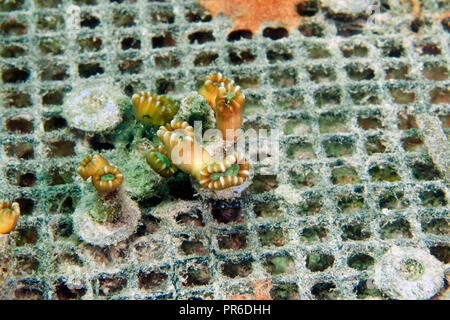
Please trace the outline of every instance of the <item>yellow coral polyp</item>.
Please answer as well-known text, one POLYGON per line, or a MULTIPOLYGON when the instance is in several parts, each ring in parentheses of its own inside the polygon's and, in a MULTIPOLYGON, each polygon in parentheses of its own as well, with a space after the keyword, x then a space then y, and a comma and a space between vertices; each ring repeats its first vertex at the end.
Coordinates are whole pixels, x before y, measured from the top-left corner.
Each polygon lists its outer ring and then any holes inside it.
POLYGON ((109 165, 108 161, 98 154, 94 154, 96 155, 91 155, 82 160, 79 165, 77 169, 77 173, 85 180, 92 176, 101 168, 107 165, 109 165))
POLYGON ((156 172, 163 177, 167 178, 172 176, 176 171, 176 166, 171 162, 170 157, 164 148, 160 146, 151 148, 146 154, 146 160, 150 167, 156 172))
POLYGON ((0 202, 0 234, 8 234, 12 231, 13 231, 16 225, 18 217, 20 216, 20 207, 18 203, 17 202, 13 202, 12 204, 8 201, 4 202, 0 202))
POLYGON ((111 192, 119 188, 123 181, 123 176, 118 168, 110 165, 106 165, 98 170, 92 177, 92 183, 97 191, 104 193, 111 192))
POLYGON ((177 167, 184 172, 191 174, 194 178, 199 179, 200 175, 200 170, 205 166, 213 161, 213 159, 206 150, 201 147, 195 140, 194 133, 194 129, 186 122, 173 120, 165 126, 161 126, 157 133, 158 137, 166 150, 170 158, 177 167))
POLYGON ((200 178, 199 183, 204 187, 213 190, 220 190, 241 185, 246 181, 250 173, 250 166, 247 160, 240 154, 235 153, 221 160, 208 165, 200 171, 200 178))
POLYGON ((178 111, 179 108, 177 104, 169 98, 164 96, 159 96, 149 93, 140 92, 142 93, 132 95, 132 103, 134 107, 134 111, 136 119, 137 120, 147 124, 158 126, 164 125, 170 122, 178 111))
POLYGON ((204 84, 197 92, 204 97, 214 111, 216 107, 216 101, 218 90, 221 85, 225 86, 231 83, 234 84, 234 82, 228 79, 220 73, 213 73, 208 75, 205 79, 204 84))
POLYGON ((241 90, 241 88, 233 83, 229 83, 226 85, 221 85, 218 89, 215 112, 218 129, 222 132, 224 139, 228 141, 234 141, 239 135, 235 132, 241 128, 243 120, 243 109, 245 101, 245 97, 241 90), (227 130, 231 130, 233 131, 227 134, 227 130))

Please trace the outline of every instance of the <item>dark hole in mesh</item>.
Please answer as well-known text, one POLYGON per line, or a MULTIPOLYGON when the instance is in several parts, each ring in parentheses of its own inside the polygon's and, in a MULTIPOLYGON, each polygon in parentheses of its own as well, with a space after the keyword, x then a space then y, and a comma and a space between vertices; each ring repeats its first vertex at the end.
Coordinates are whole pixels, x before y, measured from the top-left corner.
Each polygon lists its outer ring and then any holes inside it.
POLYGON ((4 69, 3 70, 2 75, 2 79, 4 83, 17 83, 27 81, 30 75, 30 71, 28 69, 24 68, 9 67, 4 69))
POLYGON ((195 209, 189 212, 182 212, 177 215, 175 219, 178 224, 183 224, 187 226, 201 227, 205 225, 204 224, 201 212, 199 209, 195 209))
POLYGON ((201 9, 195 10, 197 11, 191 10, 187 11, 185 17, 186 15, 186 19, 189 23, 198 22, 208 22, 212 20, 212 17, 210 13, 200 8, 201 9))
POLYGON ((169 94, 174 93, 175 89, 175 85, 174 81, 170 80, 163 79, 159 79, 157 80, 156 81, 156 88, 157 94, 169 94))
POLYGON ((218 245, 220 249, 228 249, 237 250, 242 249, 247 247, 247 237, 246 233, 242 232, 236 232, 230 234, 217 236, 218 245))
POLYGON ((252 262, 249 260, 244 260, 246 261, 232 263, 234 262, 226 262, 221 266, 222 272, 224 275, 230 278, 242 277, 246 277, 251 274, 252 270, 252 262))
POLYGON ((122 73, 123 74, 133 74, 141 72, 141 71, 143 64, 142 60, 140 59, 134 59, 136 60, 130 59, 129 59, 122 61, 119 65, 119 69, 122 73))
POLYGON ((197 55, 194 60, 194 65, 197 66, 207 66, 214 62, 219 56, 217 53, 213 52, 202 52, 197 55))
POLYGON ((337 34, 340 36, 345 37, 349 37, 362 33, 363 29, 363 24, 356 22, 340 22, 336 21, 337 34))
POLYGON ((233 42, 234 41, 238 41, 244 39, 252 39, 253 34, 252 33, 251 31, 246 29, 241 29, 243 30, 235 30, 229 33, 227 37, 227 41, 233 42))
POLYGON ((439 179, 441 175, 438 169, 437 169, 432 161, 427 162, 417 161, 412 165, 412 173, 414 177, 415 178, 419 180, 434 180, 439 179))
POLYGON ((267 52, 267 59, 268 59, 270 63, 274 63, 278 61, 285 61, 292 60, 293 58, 293 56, 291 52, 286 49, 278 49, 280 50, 272 49, 268 49, 267 52))
POLYGON ((319 253, 312 253, 307 255, 306 260, 306 267, 313 272, 320 272, 325 270, 329 268, 333 265, 335 258, 331 255, 319 253))
POLYGON ((421 55, 433 55, 431 56, 441 55, 442 53, 441 49, 434 43, 425 43, 420 47, 422 52, 421 51, 421 55))
POLYGON ((30 94, 25 92, 18 91, 16 92, 9 92, 4 101, 4 106, 7 107, 12 107, 21 108, 28 107, 32 105, 32 102, 30 94))
POLYGON ((248 63, 252 62, 256 59, 256 55, 254 55, 251 51, 245 50, 239 52, 235 51, 230 51, 229 54, 229 58, 231 63, 235 65, 238 65, 244 63, 248 63))
POLYGON ((33 244, 37 242, 38 238, 38 233, 36 228, 34 227, 22 227, 17 229, 16 228, 17 233, 16 244, 18 246, 23 246, 27 244, 33 244))
POLYGON ((22 22, 12 19, 10 20, 5 21, 0 25, 0 29, 2 33, 8 35, 12 33, 16 35, 22 35, 26 33, 27 31, 27 27, 25 23, 26 22, 22 22))
POLYGON ((9 142, 6 146, 6 154, 11 157, 16 157, 20 159, 27 160, 34 159, 34 154, 33 145, 28 143, 18 143, 14 144, 9 142))
POLYGON ((6 122, 6 126, 7 130, 13 133, 17 133, 24 134, 33 132, 34 128, 33 122, 25 119, 19 118, 17 119, 7 119, 6 122))
POLYGON ((314 23, 307 22, 300 24, 298 29, 304 36, 309 37, 322 37, 323 35, 323 27, 318 24, 314 23))
POLYGON ((442 26, 443 27, 445 31, 450 32, 450 17, 448 17, 444 18, 441 22, 442 26))
POLYGON ((198 32, 191 33, 188 37, 189 40, 191 44, 194 44, 196 41, 198 44, 202 44, 208 42, 215 41, 215 38, 212 31, 196 31, 198 32))
POLYGON ((445 264, 446 264, 450 263, 450 247, 447 245, 441 244, 430 248, 430 253, 434 256, 439 260, 445 264))
POLYGON ((319 4, 317 0, 306 0, 308 1, 303 1, 299 2, 296 6, 296 11, 300 16, 305 17, 310 17, 315 15, 319 10, 319 4))
POLYGON ((411 232, 411 225, 405 218, 399 218, 391 222, 387 221, 380 224, 380 234, 382 239, 389 239, 408 238, 412 238, 413 236, 411 232))
POLYGON ((281 27, 277 28, 268 27, 263 30, 263 37, 265 37, 269 38, 273 40, 277 40, 286 37, 288 37, 289 33, 288 33, 287 29, 281 27))
POLYGON ((54 142, 50 142, 49 144, 50 150, 47 156, 51 158, 54 157, 59 157, 74 156, 75 154, 75 149, 74 151, 75 146, 75 142, 71 141, 56 141, 54 142))
POLYGON ((193 200, 195 192, 190 181, 190 176, 184 173, 178 172, 167 182, 168 189, 169 187, 169 192, 170 196, 176 199, 193 200))
POLYGON ((183 240, 182 244, 180 246, 180 251, 185 255, 191 255, 204 256, 208 254, 208 251, 204 244, 200 241, 196 240, 191 241, 187 240, 183 240))
POLYGON ((67 126, 67 122, 64 118, 56 116, 54 116, 45 121, 43 125, 44 129, 44 131, 51 131, 61 129, 66 127, 67 126))
POLYGON ((369 255, 362 253, 357 253, 348 258, 347 263, 350 267, 361 271, 365 270, 369 267, 374 264, 375 260, 374 258, 369 255))
POLYGON ((251 192, 260 193, 266 192, 276 188, 278 187, 277 176, 275 175, 256 175, 251 186, 250 185, 251 192))
POLYGON ((200 286, 205 285, 209 283, 211 279, 211 276, 209 268, 204 267, 196 269, 197 268, 191 267, 190 267, 187 272, 183 277, 186 279, 182 286, 200 286))
POLYGON ((25 287, 21 288, 14 291, 14 295, 16 299, 21 300, 42 300, 43 298, 43 293, 41 290, 33 288, 25 287))
POLYGON ((67 72, 68 68, 68 66, 67 65, 51 63, 46 63, 43 67, 40 77, 42 81, 61 81, 67 79, 69 76, 67 72))
POLYGON ((421 30, 420 29, 424 24, 424 23, 423 19, 415 17, 417 18, 413 19, 411 23, 410 24, 410 28, 413 32, 417 33, 421 30))
POLYGON ((141 47, 141 42, 140 40, 135 38, 136 37, 126 37, 121 40, 121 46, 122 50, 135 49, 140 49, 141 47))
POLYGON ((383 54, 388 57, 396 57, 394 58, 401 57, 404 53, 404 49, 402 45, 401 44, 391 43, 383 47, 383 54))
POLYGON ((81 17, 80 26, 83 27, 87 27, 91 29, 93 29, 99 25, 100 23, 100 19, 97 17, 88 13, 83 13, 81 17))
POLYGON ((109 296, 121 291, 123 289, 124 289, 127 284, 127 279, 121 277, 115 276, 107 277, 109 276, 101 276, 99 279, 99 293, 98 291, 99 296, 109 296))
POLYGON ((342 227, 342 234, 341 236, 343 241, 352 240, 356 240, 358 241, 367 239, 371 236, 370 232, 364 230, 365 228, 364 224, 349 224, 342 227))
POLYGON ((80 63, 78 66, 79 75, 84 78, 88 78, 95 75, 104 73, 104 68, 99 64, 101 63, 94 62, 92 63, 80 63))
POLYGON ((20 46, 16 45, 12 45, 8 46, 5 46, 1 49, 0 54, 2 57, 7 58, 16 58, 22 56, 26 53, 26 49, 20 46))
POLYGON ((211 210, 211 213, 214 219, 215 219, 220 223, 240 222, 244 221, 244 211, 240 204, 236 202, 224 203, 218 203, 214 204, 211 210))

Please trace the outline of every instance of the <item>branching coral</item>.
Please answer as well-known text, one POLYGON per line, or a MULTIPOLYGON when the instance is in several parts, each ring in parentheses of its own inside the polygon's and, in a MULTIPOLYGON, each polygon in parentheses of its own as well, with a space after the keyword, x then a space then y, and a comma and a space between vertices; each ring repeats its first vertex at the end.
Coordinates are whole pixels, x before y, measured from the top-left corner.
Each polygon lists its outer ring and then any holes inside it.
POLYGON ((172 176, 176 171, 176 167, 171 161, 169 156, 164 148, 160 146, 151 148, 146 154, 146 160, 150 167, 156 172, 163 177, 167 178, 172 176))
POLYGON ((136 120, 141 121, 147 124, 158 126, 164 125, 171 121, 177 112, 179 108, 177 104, 169 98, 164 96, 159 96, 149 93, 140 92, 142 93, 132 95, 132 101, 136 118, 136 120))
POLYGON ((13 231, 16 225, 18 217, 19 217, 20 213, 20 207, 18 203, 17 202, 13 202, 12 204, 8 201, 4 202, 0 202, 0 234, 8 234, 12 231, 13 231))
POLYGON ((250 168, 249 164, 241 154, 235 153, 222 160, 206 166, 201 172, 200 183, 203 187, 215 190, 219 190, 235 186, 242 185, 250 174, 249 170, 250 168))

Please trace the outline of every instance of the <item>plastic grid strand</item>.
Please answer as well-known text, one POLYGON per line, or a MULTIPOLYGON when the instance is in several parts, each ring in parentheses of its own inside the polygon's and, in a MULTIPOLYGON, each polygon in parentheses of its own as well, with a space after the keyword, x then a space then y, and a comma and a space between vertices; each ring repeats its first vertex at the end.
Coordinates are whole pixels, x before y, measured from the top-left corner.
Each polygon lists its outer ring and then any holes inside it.
POLYGON ((254 290, 254 282, 269 278, 273 281, 272 298, 286 297, 304 299, 324 298, 355 299, 368 297, 354 289, 370 277, 370 271, 352 267, 349 259, 357 254, 366 254, 375 260, 392 245, 432 248, 439 246, 448 252, 448 82, 449 33, 438 16, 449 8, 440 8, 438 2, 422 3, 424 24, 416 35, 410 30, 412 16, 388 10, 380 14, 390 18, 379 24, 361 24, 361 32, 351 36, 339 36, 339 27, 349 25, 327 17, 324 10, 298 23, 313 23, 322 28, 322 35, 310 37, 295 29, 276 41, 262 35, 265 25, 250 39, 227 41, 232 22, 223 16, 190 22, 201 8, 192 1, 38 1, 20 0, 15 11, 0 11, 2 96, 0 136, 2 156, 0 160, 0 196, 22 201, 25 214, 20 218, 5 265, 9 273, 2 285, 2 297, 54 299, 58 298, 173 299, 199 298, 220 299, 254 290), (73 168, 92 149, 83 136, 63 124, 45 129, 48 119, 61 116, 63 96, 82 82, 103 81, 117 85, 128 95, 144 89, 181 98, 198 87, 207 73, 221 70, 242 86, 247 97, 245 126, 279 128, 283 133, 280 144, 283 160, 276 177, 256 176, 262 184, 252 186, 248 198, 241 199, 244 221, 221 223, 211 215, 211 203, 198 200, 164 202, 156 206, 141 206, 144 226, 153 230, 107 249, 87 245, 69 233, 62 236, 61 226, 68 222, 80 196, 80 183, 73 168), (374 181, 372 168, 377 165, 390 164, 400 177, 396 182, 374 181), (430 157, 441 174, 438 179, 413 176, 417 160, 429 165, 430 157), (203 226, 191 226, 179 223, 182 213, 201 211, 203 226), (287 267, 279 275, 266 266, 272 257, 286 257, 287 267), (11 94, 19 92, 29 96, 29 107, 8 106, 11 94), (67 156, 51 156, 51 142, 69 141, 67 156), (6 75, 14 73, 11 68, 25 69, 30 74, 25 81, 9 82, 6 75), (391 190, 398 192, 395 206, 386 211, 380 205, 391 190), (222 238, 231 234, 245 236, 233 244, 239 249, 226 249, 222 238), (317 239, 308 240, 302 231, 319 226, 323 228, 317 239), (316 270, 307 262, 320 254, 324 270, 316 270), (49 173, 53 168, 68 180, 53 182, 49 173), (5 26, 13 20, 22 23, 24 27, 13 28, 5 26), (369 143, 378 137, 384 148, 377 144, 370 149, 369 143), (23 52, 5 50, 13 45, 23 48, 23 52), (338 168, 354 168, 343 175, 339 176, 338 168), (424 71, 428 65, 439 67, 441 71, 424 71), (433 230, 433 221, 441 224, 442 231, 433 230), (197 244, 196 250, 189 250, 189 240, 197 244), (401 116, 413 119, 403 124, 401 116), (23 150, 19 144, 31 145, 23 150), (320 205, 310 204, 316 198, 320 205))

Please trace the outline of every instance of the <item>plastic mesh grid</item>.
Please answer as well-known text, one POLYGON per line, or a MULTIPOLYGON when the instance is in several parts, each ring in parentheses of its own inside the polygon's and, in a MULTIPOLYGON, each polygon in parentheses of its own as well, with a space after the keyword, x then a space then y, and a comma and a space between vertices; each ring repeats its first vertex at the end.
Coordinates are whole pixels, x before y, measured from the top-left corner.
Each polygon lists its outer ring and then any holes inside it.
POLYGON ((383 296, 367 289, 370 268, 381 254, 393 245, 426 247, 444 263, 448 263, 448 154, 449 116, 448 61, 449 25, 442 13, 448 11, 440 1, 422 3, 423 25, 406 12, 396 12, 385 3, 380 14, 389 16, 383 23, 367 24, 364 18, 348 21, 327 16, 323 9, 309 17, 299 19, 299 28, 288 31, 273 24, 264 25, 256 35, 248 32, 232 33, 230 20, 222 16, 214 18, 193 1, 181 1, 19 0, 0 3, 1 126, 0 195, 18 201, 23 210, 8 257, 3 258, 2 265, 8 274, 2 284, 3 296, 18 298, 120 298, 183 299, 190 298, 219 299, 254 291, 255 282, 269 278, 273 281, 272 298, 320 299, 325 298, 352 299, 383 296), (233 204, 231 209, 219 209, 212 203, 191 199, 159 204, 152 199, 139 203, 143 214, 142 224, 133 238, 114 247, 103 249, 83 243, 71 232, 71 216, 81 195, 74 168, 91 149, 113 149, 101 136, 91 139, 69 128, 61 113, 65 94, 82 82, 103 81, 116 84, 128 95, 146 89, 180 98, 197 88, 207 73, 222 71, 244 88, 247 97, 244 127, 281 129, 281 166, 276 176, 257 175, 248 196, 233 204), (231 222, 223 218, 227 213, 236 218, 231 222))

